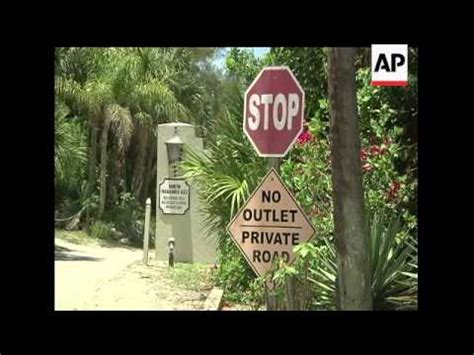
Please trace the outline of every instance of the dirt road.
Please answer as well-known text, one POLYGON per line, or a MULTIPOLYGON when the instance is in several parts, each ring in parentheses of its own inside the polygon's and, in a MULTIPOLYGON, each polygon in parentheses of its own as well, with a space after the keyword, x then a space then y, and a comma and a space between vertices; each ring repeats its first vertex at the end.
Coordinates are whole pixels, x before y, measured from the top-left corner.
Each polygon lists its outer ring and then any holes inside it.
POLYGON ((148 266, 142 264, 142 251, 136 249, 78 245, 56 238, 55 244, 55 310, 190 310, 202 308, 209 291, 201 288, 195 289, 187 289, 177 284, 169 276, 170 271, 165 263, 151 259, 148 266))

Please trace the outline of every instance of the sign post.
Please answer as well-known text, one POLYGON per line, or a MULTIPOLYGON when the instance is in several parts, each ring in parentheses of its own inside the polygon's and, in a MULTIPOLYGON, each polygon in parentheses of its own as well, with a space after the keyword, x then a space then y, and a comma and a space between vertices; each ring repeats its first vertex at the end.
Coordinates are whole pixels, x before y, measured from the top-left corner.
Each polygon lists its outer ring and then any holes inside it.
MULTIPOLYGON (((237 213, 228 226, 228 231, 236 245, 242 252, 255 273, 260 276, 265 276, 273 271, 274 261, 279 259, 288 264, 292 264, 296 256, 293 251, 294 247, 301 243, 309 241, 314 235, 315 231, 308 218, 298 204, 294 197, 284 184, 273 167, 267 174, 245 204, 237 213)), ((273 285, 267 281, 268 291, 273 291, 273 285)))
POLYGON ((144 237, 143 261, 143 262, 146 266, 148 263, 148 258, 149 238, 149 228, 150 224, 151 204, 151 199, 147 197, 146 203, 145 216, 144 237))
MULTIPOLYGON (((267 283, 265 283, 265 293, 267 306, 267 310, 277 310, 278 308, 277 303, 277 299, 276 294, 274 289, 274 285, 273 285, 269 288, 267 283)), ((271 158, 268 158, 269 167, 274 169, 278 172, 280 171, 281 159, 276 157, 274 158, 269 157, 271 158)), ((270 275, 271 278, 274 275, 270 275)))
MULTIPOLYGON (((278 257, 290 264, 294 259, 293 250, 295 245, 308 240, 314 235, 314 229, 294 198, 278 176, 281 160, 291 148, 303 130, 305 93, 295 76, 288 67, 265 67, 245 92, 243 129, 259 156, 268 158, 268 162, 271 169, 260 185, 254 192, 243 208, 229 225, 228 230, 256 273, 262 275, 271 272, 272 260, 278 257), (263 214, 273 210, 273 221, 267 220, 265 224, 259 223, 261 217, 258 211, 263 214), (293 239, 285 239, 284 244, 278 244, 281 237, 287 238, 291 235, 293 239), (249 214, 254 206, 253 224, 249 214), (262 243, 257 243, 259 236, 262 236, 262 243), (291 213, 292 221, 289 220, 287 213, 291 213), (278 221, 286 224, 281 225, 278 221)), ((267 309, 271 310, 276 309, 276 297, 274 292, 274 285, 266 282, 267 309)))

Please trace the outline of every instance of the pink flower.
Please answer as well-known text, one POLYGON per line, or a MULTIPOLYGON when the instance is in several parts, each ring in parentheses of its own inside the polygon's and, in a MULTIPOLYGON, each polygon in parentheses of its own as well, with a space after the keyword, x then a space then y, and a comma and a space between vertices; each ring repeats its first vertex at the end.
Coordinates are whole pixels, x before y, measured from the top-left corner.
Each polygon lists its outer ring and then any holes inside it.
POLYGON ((362 170, 365 172, 369 172, 373 170, 373 166, 371 164, 367 163, 362 166, 362 170))
POLYGON ((380 152, 380 148, 376 145, 374 145, 370 147, 370 155, 378 155, 380 152))
POLYGON ((396 181, 393 181, 391 185, 390 184, 390 189, 387 196, 389 200, 394 200, 397 196, 399 190, 401 186, 400 182, 396 181))
POLYGON ((303 131, 298 138, 298 143, 302 145, 303 144, 305 144, 311 141, 312 141, 313 137, 311 133, 308 131, 303 131))

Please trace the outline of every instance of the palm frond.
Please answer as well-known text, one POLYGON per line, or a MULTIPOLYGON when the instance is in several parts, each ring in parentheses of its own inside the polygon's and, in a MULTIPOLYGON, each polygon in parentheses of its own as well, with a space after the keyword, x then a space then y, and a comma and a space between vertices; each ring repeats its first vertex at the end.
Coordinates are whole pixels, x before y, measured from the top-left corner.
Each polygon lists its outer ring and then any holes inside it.
POLYGON ((134 109, 137 111, 143 111, 155 117, 162 117, 163 122, 170 121, 186 120, 186 111, 180 102, 176 98, 171 90, 161 81, 157 79, 154 79, 136 86, 131 94, 134 105, 134 109))
POLYGON ((107 110, 108 118, 110 121, 110 127, 114 133, 114 136, 118 143, 119 151, 121 153, 125 152, 129 146, 134 127, 132 117, 129 109, 116 104, 112 104, 107 106, 107 110))
POLYGON ((67 117, 69 112, 66 106, 60 103, 56 103, 55 110, 55 154, 54 158, 55 170, 55 177, 60 180, 72 178, 77 178, 81 175, 81 170, 85 165, 87 158, 87 154, 86 137, 78 122, 71 118, 67 117))

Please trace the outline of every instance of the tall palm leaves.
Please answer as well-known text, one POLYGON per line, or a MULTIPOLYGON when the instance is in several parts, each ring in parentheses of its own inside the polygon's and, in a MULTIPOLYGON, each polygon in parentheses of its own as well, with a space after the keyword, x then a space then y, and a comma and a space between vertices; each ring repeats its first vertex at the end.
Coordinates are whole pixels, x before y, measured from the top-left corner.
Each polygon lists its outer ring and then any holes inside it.
POLYGON ((58 65, 55 83, 56 95, 76 110, 87 118, 90 135, 89 155, 89 169, 88 184, 86 194, 89 195, 93 192, 95 181, 95 171, 97 151, 97 137, 100 126, 102 126, 101 142, 102 144, 101 157, 100 204, 99 217, 105 205, 106 182, 105 184, 106 148, 102 145, 107 142, 109 128, 111 121, 107 117, 108 106, 114 104, 113 85, 113 81, 116 70, 107 66, 111 62, 107 49, 97 49, 88 56, 88 60, 85 64, 80 60, 77 64, 74 59, 83 59, 84 58, 76 53, 91 52, 87 49, 70 49, 57 61, 58 65), (85 74, 81 76, 79 81, 75 68, 80 68, 85 65, 89 65, 92 69, 85 74))
POLYGON ((55 53, 55 71, 57 76, 63 76, 76 82, 80 85, 82 85, 92 77, 97 71, 97 67, 100 62, 103 51, 93 48, 73 47, 71 48, 56 48, 55 53))
POLYGON ((119 150, 123 152, 128 146, 133 128, 132 119, 129 110, 116 104, 106 105, 104 109, 104 121, 101 138, 101 165, 100 188, 100 200, 98 216, 100 219, 105 209, 107 187, 106 186, 107 178, 106 174, 107 170, 107 151, 109 130, 112 128, 118 143, 119 150))
POLYGON ((265 159, 258 157, 250 143, 246 138, 241 128, 243 104, 243 96, 235 86, 229 93, 227 109, 221 119, 209 122, 209 134, 213 139, 208 142, 204 153, 197 153, 185 147, 185 159, 182 165, 185 177, 191 180, 196 184, 201 204, 201 211, 204 216, 204 223, 208 230, 208 235, 217 237, 219 263, 224 267, 218 268, 218 278, 228 292, 243 292, 248 290, 255 275, 245 259, 230 238, 226 231, 227 224, 249 196, 267 170, 265 159))
POLYGON ((54 158, 55 168, 55 179, 64 180, 76 177, 81 175, 83 167, 86 161, 86 148, 85 137, 78 122, 66 117, 68 115, 69 111, 65 105, 57 102, 55 109, 55 154, 54 158))
POLYGON ((163 121, 171 120, 178 121, 182 120, 186 118, 186 114, 184 106, 177 100, 174 94, 166 85, 162 80, 155 78, 139 83, 133 88, 130 96, 131 106, 137 113, 143 112, 148 114, 148 117, 154 119, 154 123, 158 123, 159 119, 163 121))
POLYGON ((132 53, 132 57, 129 61, 128 68, 132 67, 136 72, 128 71, 129 90, 127 104, 130 108, 134 119, 136 138, 136 154, 133 169, 133 179, 131 185, 133 194, 138 200, 145 199, 148 191, 148 185, 151 180, 147 175, 151 173, 147 167, 152 167, 151 160, 155 158, 156 144, 155 133, 157 124, 172 121, 186 121, 188 117, 185 107, 179 101, 170 87, 169 81, 172 80, 171 75, 167 69, 170 63, 165 51, 161 49, 146 48, 137 50, 132 53))
MULTIPOLYGON (((97 153, 98 138, 100 138, 100 202, 99 217, 102 213, 106 203, 106 178, 109 132, 118 143, 119 155, 123 156, 128 148, 135 123, 132 118, 135 113, 147 113, 136 117, 161 118, 166 120, 172 116, 179 120, 180 114, 184 111, 171 92, 163 83, 145 71, 148 64, 141 63, 136 49, 117 49, 111 48, 81 49, 73 48, 61 52, 61 56, 57 59, 56 95, 63 100, 76 111, 87 117, 90 135, 89 184, 88 194, 92 192, 95 181, 95 169, 97 153)), ((149 129, 153 128, 153 123, 149 122, 149 129)))
MULTIPOLYGON (((156 124, 175 121, 199 122, 203 110, 206 93, 199 79, 198 72, 188 49, 164 48, 56 48, 55 95, 65 102, 73 113, 86 120, 89 134, 89 162, 87 195, 92 194, 96 186, 97 161, 101 162, 99 172, 100 212, 107 207, 107 168, 124 175, 121 178, 114 175, 113 183, 125 188, 131 187, 136 198, 146 198, 147 191, 153 180, 150 176, 156 154, 156 124), (107 163, 110 155, 119 160, 120 164, 107 163), (133 144, 131 154, 126 151, 133 144), (127 176, 126 171, 134 171, 127 176)), ((110 197, 116 196, 114 188, 110 197)))
POLYGON ((225 227, 235 213, 242 205, 265 172, 266 168, 264 159, 258 157, 241 130, 241 117, 243 97, 237 90, 231 94, 227 112, 223 119, 213 123, 210 130, 214 140, 208 144, 206 154, 198 154, 186 148, 186 158, 182 165, 184 169, 186 177, 196 182, 199 187, 199 192, 207 224, 213 233, 220 233, 223 238, 227 238, 225 231, 225 227))
MULTIPOLYGON (((79 113, 86 117, 91 131, 97 130, 99 127, 103 118, 103 110, 105 105, 113 103, 112 80, 112 76, 108 72, 106 66, 103 62, 107 62, 104 48, 93 50, 85 48, 73 48, 62 52, 63 54, 57 61, 55 84, 55 88, 56 96, 62 100, 77 113, 79 113), (90 68, 88 70, 80 70, 84 67, 90 68)), ((95 146, 94 145, 91 138, 91 147, 95 146)))

